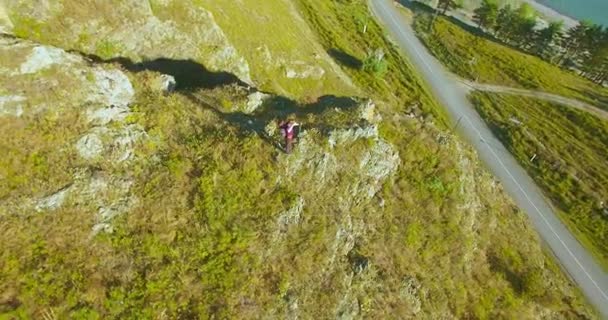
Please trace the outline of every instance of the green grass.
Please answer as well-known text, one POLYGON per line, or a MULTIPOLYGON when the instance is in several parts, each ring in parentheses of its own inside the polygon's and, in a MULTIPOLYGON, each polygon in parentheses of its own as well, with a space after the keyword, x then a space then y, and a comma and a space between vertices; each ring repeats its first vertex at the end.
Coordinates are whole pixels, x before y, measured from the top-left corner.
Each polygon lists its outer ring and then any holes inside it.
POLYGON ((418 35, 434 55, 453 72, 464 78, 484 83, 497 84, 543 91, 581 100, 601 108, 608 110, 608 90, 569 71, 563 70, 535 56, 523 53, 492 40, 474 34, 443 17, 439 17, 434 24, 432 32, 428 32, 428 16, 423 14, 417 16, 414 24, 418 35))
POLYGON ((318 43, 315 35, 301 17, 299 12, 291 1, 279 0, 270 0, 261 2, 247 1, 241 2, 227 1, 221 2, 210 0, 197 0, 195 2, 213 13, 216 20, 229 39, 248 61, 256 80, 262 89, 293 97, 313 100, 324 94, 349 95, 356 95, 358 90, 347 83, 341 76, 341 70, 331 60, 328 55, 318 43), (309 66, 319 66, 325 71, 325 75, 320 79, 290 79, 286 77, 286 68, 292 67, 297 63, 303 63, 309 66), (255 30, 255 32, 242 32, 245 30, 255 30))
POLYGON ((413 105, 419 105, 424 111, 437 117, 437 125, 442 126, 447 125, 447 118, 444 112, 430 97, 428 89, 423 86, 421 81, 409 62, 401 55, 400 50, 385 37, 383 29, 378 25, 365 4, 360 1, 298 1, 301 10, 311 26, 316 32, 321 43, 328 52, 333 52, 337 63, 341 64, 343 68, 360 88, 368 95, 391 104, 402 106, 406 108, 413 105), (362 69, 363 63, 368 55, 380 48, 384 50, 389 70, 380 78, 373 73, 362 69))
POLYGON ((471 97, 482 116, 508 147, 557 206, 563 219, 570 228, 598 259, 605 269, 608 269, 608 246, 606 240, 608 236, 608 219, 603 211, 608 209, 608 204, 601 205, 608 191, 608 123, 584 112, 553 104, 532 99, 508 96, 476 93, 471 97), (523 125, 518 125, 511 120, 518 119, 523 125), (538 155, 534 161, 530 161, 534 154, 538 155))

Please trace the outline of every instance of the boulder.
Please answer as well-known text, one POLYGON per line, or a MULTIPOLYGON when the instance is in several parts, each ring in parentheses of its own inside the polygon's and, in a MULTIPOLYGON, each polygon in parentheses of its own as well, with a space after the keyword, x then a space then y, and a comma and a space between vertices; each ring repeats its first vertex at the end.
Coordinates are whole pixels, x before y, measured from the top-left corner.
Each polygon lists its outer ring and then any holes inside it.
POLYGON ((247 101, 244 112, 249 114, 252 113, 260 107, 269 96, 269 95, 258 91, 248 95, 247 100, 247 101))
POLYGON ((20 74, 31 74, 36 73, 42 70, 47 69, 54 65, 67 65, 83 61, 80 57, 66 53, 65 51, 57 48, 45 46, 35 46, 26 61, 20 66, 20 74))
POLYGON ((0 116, 6 115, 11 116, 19 117, 23 114, 23 110, 22 103, 27 100, 25 97, 17 95, 13 95, 9 96, 0 96, 0 116))
POLYGON ((379 123, 382 119, 381 115, 376 114, 376 107, 375 103, 371 100, 368 100, 361 104, 360 104, 358 108, 359 116, 361 119, 366 121, 370 123, 379 123))
POLYGON ((78 152, 81 157, 88 160, 93 159, 101 155, 104 149, 103 143, 99 136, 95 133, 89 133, 84 136, 77 142, 76 147, 78 152))
POLYGON ((122 72, 116 69, 108 70, 98 68, 93 71, 94 84, 93 89, 89 97, 89 102, 100 104, 107 107, 127 107, 131 102, 134 97, 135 93, 134 89, 128 77, 122 72))
POLYGON ((177 83, 174 77, 170 75, 168 75, 164 74, 160 76, 159 81, 159 89, 166 94, 167 94, 171 93, 175 91, 177 87, 177 83))
POLYGON ((285 76, 290 79, 308 79, 308 78, 317 80, 322 78, 325 74, 325 70, 318 66, 310 66, 303 62, 293 62, 291 65, 286 66, 285 71, 285 76))
POLYGON ((49 196, 39 200, 36 204, 35 210, 39 212, 50 210, 50 211, 58 209, 64 202, 66 198, 70 191, 69 187, 61 190, 49 196))

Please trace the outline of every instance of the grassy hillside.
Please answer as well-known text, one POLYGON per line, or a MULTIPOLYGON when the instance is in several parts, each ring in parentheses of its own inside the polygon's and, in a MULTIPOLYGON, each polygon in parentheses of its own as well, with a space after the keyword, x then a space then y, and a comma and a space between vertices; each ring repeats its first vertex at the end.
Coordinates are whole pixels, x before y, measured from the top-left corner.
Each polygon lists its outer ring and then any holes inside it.
MULTIPOLYGON (((431 318, 599 318, 544 250, 525 215, 519 213, 470 148, 445 129, 441 112, 404 59, 369 15, 365 2, 312 0, 292 3, 306 22, 281 20, 281 28, 317 40, 304 51, 332 57, 342 70, 327 68, 323 87, 305 78, 288 84, 251 52, 241 52, 264 41, 255 24, 244 20, 243 12, 257 13, 259 2, 241 1, 240 7, 202 1, 192 1, 193 11, 210 10, 216 18, 201 15, 188 23, 222 27, 213 37, 218 51, 236 48, 226 61, 216 61, 217 52, 208 46, 185 61, 195 46, 166 47, 168 59, 136 68, 124 61, 95 62, 20 39, 0 40, 2 65, 0 129, 2 157, 0 195, 0 318, 138 319, 209 318, 338 318, 342 319, 431 318), (293 155, 286 155, 278 146, 276 122, 291 115, 304 125, 293 155), (243 72, 249 64, 252 78, 268 92, 262 102, 250 111, 251 90, 225 73, 243 72), (383 49, 390 67, 383 77, 359 69, 368 52, 383 49), (160 68, 189 81, 170 95, 159 90, 160 68), (162 63, 198 71, 196 75, 158 67, 162 63), (351 97, 353 90, 340 73, 350 75, 359 97, 351 97), (52 61, 33 63, 36 52, 52 61), (228 27, 231 18, 246 28, 228 27)), ((61 28, 58 20, 50 19, 31 39, 70 48, 80 29, 61 28)), ((138 17, 137 11, 127 11, 134 29, 156 19, 172 22, 171 9, 160 14, 153 4, 138 17)), ((113 53, 136 60, 151 50, 144 41, 128 40, 113 53)), ((267 45, 270 54, 300 61, 299 52, 285 53, 283 46, 299 48, 298 42, 285 39, 267 45)), ((260 16, 293 10, 287 1, 272 0, 259 8, 260 16)), ((113 50, 99 51, 92 36, 78 50, 112 59, 113 50)), ((91 12, 104 9, 101 2, 87 1, 79 8, 91 12)), ((106 27, 121 18, 101 15, 94 20, 106 27)), ((12 16, 35 15, 25 3, 12 16)), ((203 32, 193 32, 188 43, 204 43, 203 32)), ((324 68, 331 63, 322 59, 308 66, 324 68)))
POLYGON ((588 114, 562 106, 526 98, 476 93, 473 97, 473 101, 482 115, 537 182, 547 193, 562 213, 564 220, 569 226, 591 250, 606 268, 608 264, 608 248, 605 241, 608 236, 608 204, 605 199, 608 191, 608 123, 588 114), (530 161, 535 154, 535 159, 530 161))
POLYGON ((523 53, 471 32, 443 17, 436 20, 432 32, 428 32, 428 21, 430 17, 425 15, 420 15, 416 18, 415 27, 418 34, 425 44, 436 57, 453 72, 464 78, 481 82, 533 89, 549 92, 581 100, 601 108, 608 110, 608 90, 571 72, 565 71, 537 57, 523 53))
POLYGON ((299 97, 314 99, 323 94, 340 94, 355 95, 357 91, 348 78, 318 43, 317 39, 292 2, 283 0, 257 1, 248 0, 244 1, 224 1, 202 0, 197 2, 213 13, 219 24, 237 49, 250 61, 255 62, 251 64, 253 73, 258 80, 262 89, 299 97), (290 79, 285 76, 289 70, 304 72, 310 67, 320 67, 327 74, 320 79, 314 77, 301 79, 290 79), (248 29, 252 32, 242 32, 248 29))

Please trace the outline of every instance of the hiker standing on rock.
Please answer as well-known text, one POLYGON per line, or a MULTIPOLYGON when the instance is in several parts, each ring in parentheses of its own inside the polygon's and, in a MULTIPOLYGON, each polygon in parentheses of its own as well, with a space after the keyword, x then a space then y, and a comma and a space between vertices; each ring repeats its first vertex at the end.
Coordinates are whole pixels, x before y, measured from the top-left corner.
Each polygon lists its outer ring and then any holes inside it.
POLYGON ((285 152, 289 154, 292 151, 293 147, 294 140, 297 136, 296 131, 297 127, 299 127, 299 124, 295 122, 296 121, 289 119, 291 120, 281 122, 279 125, 280 131, 285 140, 285 152))

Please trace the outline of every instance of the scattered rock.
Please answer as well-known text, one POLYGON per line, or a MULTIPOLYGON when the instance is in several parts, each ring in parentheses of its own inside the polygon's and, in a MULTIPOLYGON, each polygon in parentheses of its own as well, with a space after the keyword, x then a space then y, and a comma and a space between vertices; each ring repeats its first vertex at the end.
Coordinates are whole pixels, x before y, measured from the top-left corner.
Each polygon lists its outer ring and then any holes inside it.
POLYGON ((364 156, 360 163, 360 167, 365 174, 377 181, 382 180, 397 170, 400 162, 400 158, 398 153, 392 145, 383 140, 378 140, 374 145, 364 156))
POLYGON ((11 96, 0 96, 0 116, 6 115, 11 116, 20 117, 23 113, 23 108, 21 103, 27 100, 25 97, 16 95, 11 96))
POLYGON ((85 159, 90 160, 100 156, 104 149, 103 143, 99 136, 95 133, 89 133, 81 138, 77 143, 76 147, 80 156, 85 159))
POLYGON ((328 141, 331 148, 333 148, 337 145, 340 145, 349 142, 353 142, 359 139, 364 138, 377 138, 379 134, 378 132, 378 128, 376 125, 372 125, 372 126, 352 128, 344 130, 335 130, 331 132, 328 141))
POLYGON ((277 121, 271 121, 265 126, 264 131, 269 137, 272 137, 277 133, 278 129, 278 124, 275 122, 277 121))
POLYGON ((351 266, 352 271, 356 274, 359 274, 367 269, 369 265, 369 258, 366 257, 360 254, 356 248, 355 248, 349 252, 347 256, 349 262, 351 266))
POLYGON ((244 112, 249 114, 254 112, 256 109, 260 107, 269 96, 269 95, 258 91, 258 92, 251 93, 247 98, 247 103, 244 112))
POLYGON ((385 141, 380 139, 374 145, 363 157, 359 166, 362 173, 370 179, 363 186, 363 190, 368 198, 370 199, 375 196, 380 189, 383 181, 395 172, 396 172, 400 163, 400 158, 398 153, 393 146, 385 141))
POLYGON ((288 313, 287 314, 287 319, 298 319, 299 305, 299 301, 296 295, 291 292, 289 293, 288 293, 284 299, 286 300, 288 313))
POLYGON ((34 209, 39 212, 50 210, 50 211, 58 209, 64 202, 71 189, 70 187, 66 187, 52 195, 42 199, 38 201, 34 209))
POLYGON ((108 233, 113 233, 114 230, 112 225, 109 223, 98 223, 94 225, 92 229, 92 234, 95 235, 101 232, 108 233))
POLYGON ((291 225, 295 225, 299 223, 301 218, 301 214, 302 214, 305 203, 304 199, 300 196, 293 207, 279 215, 278 222, 280 232, 285 232, 287 228, 291 225))
POLYGON ((89 101, 108 107, 119 107, 126 108, 131 102, 135 93, 132 85, 127 76, 122 72, 118 70, 113 70, 97 69, 93 72, 95 83, 93 91, 89 97, 89 101))
POLYGON ((225 66, 230 68, 229 70, 233 71, 241 80, 248 84, 253 84, 250 75, 250 70, 249 66, 247 62, 244 58, 239 56, 237 50, 231 45, 226 44, 223 49, 215 51, 213 55, 210 60, 210 64, 220 66, 219 70, 227 70, 220 67, 225 66), (230 66, 226 65, 227 60, 232 62, 230 66))
POLYGON ((29 74, 36 73, 57 64, 65 65, 82 61, 78 56, 68 54, 63 50, 57 48, 44 46, 35 46, 26 61, 20 66, 20 74, 29 74))
POLYGON ((170 75, 162 74, 159 79, 160 84, 159 85, 159 89, 166 94, 167 94, 171 93, 175 91, 177 86, 177 83, 174 77, 170 75))
POLYGON ((404 278, 402 282, 400 293, 400 297, 408 303, 410 307, 411 312, 414 314, 418 314, 421 310, 421 303, 419 295, 419 292, 421 288, 421 285, 417 279, 409 276, 404 278))
POLYGON ((341 301, 338 307, 336 314, 336 319, 341 320, 350 320, 357 319, 360 313, 360 307, 359 302, 357 298, 350 295, 351 294, 346 294, 344 298, 341 301))
POLYGON ((358 107, 359 111, 359 117, 364 120, 368 121, 370 123, 377 123, 381 121, 382 117, 375 112, 376 105, 375 104, 372 100, 367 100, 367 101, 363 103, 358 107))
POLYGON ((303 62, 296 62, 286 68, 285 72, 285 76, 290 79, 305 79, 310 78, 318 80, 322 78, 325 74, 325 70, 318 66, 310 66, 303 62))
POLYGON ((509 120, 509 121, 518 126, 521 126, 523 124, 520 120, 515 117, 511 117, 509 120))
POLYGON ((133 157, 134 150, 134 146, 137 141, 146 136, 145 130, 138 125, 130 125, 125 127, 120 131, 116 134, 114 140, 112 144, 114 151, 116 155, 114 158, 118 163, 123 162, 129 160, 133 157))
POLYGON ((117 122, 123 121, 130 113, 130 109, 126 107, 122 106, 109 106, 109 107, 98 109, 93 111, 89 111, 87 115, 89 122, 102 126, 114 121, 117 122))

